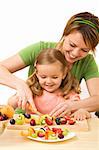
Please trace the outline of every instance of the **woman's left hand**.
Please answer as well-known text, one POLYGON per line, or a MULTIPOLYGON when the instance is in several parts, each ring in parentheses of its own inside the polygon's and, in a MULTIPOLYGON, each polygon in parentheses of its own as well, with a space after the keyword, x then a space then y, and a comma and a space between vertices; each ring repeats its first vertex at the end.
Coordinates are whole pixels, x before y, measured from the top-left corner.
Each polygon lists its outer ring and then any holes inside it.
POLYGON ((60 103, 50 112, 49 116, 50 114, 50 116, 61 117, 65 115, 71 115, 71 111, 70 106, 71 102, 70 101, 68 102, 69 101, 65 101, 60 103))

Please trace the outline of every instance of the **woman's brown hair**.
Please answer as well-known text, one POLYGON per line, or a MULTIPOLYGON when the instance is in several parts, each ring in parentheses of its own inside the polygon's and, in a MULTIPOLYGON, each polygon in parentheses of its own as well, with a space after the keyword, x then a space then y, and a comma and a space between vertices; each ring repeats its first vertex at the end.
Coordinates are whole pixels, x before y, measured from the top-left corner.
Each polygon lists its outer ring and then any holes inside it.
POLYGON ((82 34, 85 44, 91 49, 89 50, 95 51, 95 49, 97 45, 99 42, 99 18, 96 16, 88 12, 81 12, 83 13, 79 13, 71 17, 67 23, 65 28, 63 32, 63 34, 60 41, 57 46, 58 49, 61 45, 63 41, 63 38, 68 35, 74 31, 78 31, 82 34))

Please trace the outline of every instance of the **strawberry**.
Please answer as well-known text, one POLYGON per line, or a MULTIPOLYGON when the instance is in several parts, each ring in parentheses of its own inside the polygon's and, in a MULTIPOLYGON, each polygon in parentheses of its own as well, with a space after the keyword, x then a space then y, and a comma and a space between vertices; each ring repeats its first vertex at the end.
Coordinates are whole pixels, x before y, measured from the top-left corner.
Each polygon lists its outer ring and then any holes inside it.
POLYGON ((67 123, 67 119, 62 117, 61 119, 60 117, 60 123, 62 124, 66 124, 67 123))
POLYGON ((44 126, 45 131, 47 131, 51 130, 48 126, 44 126))
POLYGON ((38 131, 38 137, 44 137, 45 136, 45 132, 41 131, 38 131))
POLYGON ((45 121, 47 124, 48 125, 53 125, 53 120, 47 117, 46 116, 45 121))
POLYGON ((53 133, 54 131, 56 135, 56 133, 61 134, 62 133, 62 129, 61 128, 57 128, 53 127, 52 129, 53 133))
POLYGON ((65 115, 64 117, 66 120, 70 120, 71 119, 70 116, 65 115))
POLYGON ((69 119, 68 124, 71 125, 75 124, 75 121, 74 120, 70 120, 69 119))

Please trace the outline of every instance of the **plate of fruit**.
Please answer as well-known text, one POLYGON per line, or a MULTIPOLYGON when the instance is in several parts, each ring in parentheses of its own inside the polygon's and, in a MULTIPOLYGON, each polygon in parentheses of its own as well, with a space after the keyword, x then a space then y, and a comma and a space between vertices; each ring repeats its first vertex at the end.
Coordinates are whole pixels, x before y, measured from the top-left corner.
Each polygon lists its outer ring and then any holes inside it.
POLYGON ((54 126, 56 127, 51 127, 50 125, 50 127, 46 125, 47 126, 39 127, 29 127, 28 130, 22 130, 21 133, 22 136, 26 136, 27 138, 35 141, 46 142, 59 142, 67 140, 72 138, 76 136, 75 132, 70 132, 68 129, 59 127, 54 126))

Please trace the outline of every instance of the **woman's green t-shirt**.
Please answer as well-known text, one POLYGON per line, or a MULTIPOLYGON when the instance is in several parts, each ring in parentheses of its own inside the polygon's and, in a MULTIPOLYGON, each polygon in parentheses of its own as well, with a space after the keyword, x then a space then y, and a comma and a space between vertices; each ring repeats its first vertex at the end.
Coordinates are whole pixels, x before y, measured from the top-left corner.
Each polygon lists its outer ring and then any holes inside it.
MULTIPOLYGON (((99 73, 97 65, 94 58, 92 54, 88 54, 86 57, 80 60, 76 61, 73 65, 73 66, 71 70, 72 74, 79 80, 80 83, 83 78, 86 80, 91 79, 89 78, 99 77, 99 73)), ((55 48, 57 43, 53 42, 41 42, 43 41, 36 43, 25 48, 20 51, 19 50, 19 54, 22 59, 27 66, 29 66, 29 70, 28 75, 29 76, 33 73, 34 67, 34 63, 36 59, 36 58, 40 52, 41 50, 49 48, 55 48)))

